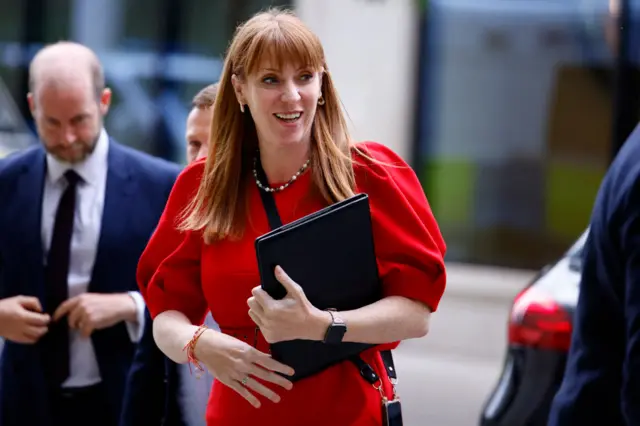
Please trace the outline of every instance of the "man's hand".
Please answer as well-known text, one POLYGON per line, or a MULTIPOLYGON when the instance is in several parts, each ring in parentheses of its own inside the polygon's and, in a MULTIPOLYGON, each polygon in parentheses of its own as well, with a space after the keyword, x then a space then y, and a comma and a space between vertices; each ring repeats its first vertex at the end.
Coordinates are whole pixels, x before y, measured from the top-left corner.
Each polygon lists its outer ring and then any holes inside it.
POLYGON ((69 327, 80 330, 82 336, 89 337, 93 331, 110 327, 122 321, 136 321, 136 304, 132 297, 127 293, 109 294, 85 293, 67 300, 58 307, 53 316, 53 320, 57 321, 63 317, 68 316, 69 327))
POLYGON ((42 312, 42 307, 39 301, 36 297, 24 296, 17 296, 0 300, 0 335, 6 339, 17 343, 30 344, 36 343, 48 330, 48 325, 50 321, 50 316, 42 312))

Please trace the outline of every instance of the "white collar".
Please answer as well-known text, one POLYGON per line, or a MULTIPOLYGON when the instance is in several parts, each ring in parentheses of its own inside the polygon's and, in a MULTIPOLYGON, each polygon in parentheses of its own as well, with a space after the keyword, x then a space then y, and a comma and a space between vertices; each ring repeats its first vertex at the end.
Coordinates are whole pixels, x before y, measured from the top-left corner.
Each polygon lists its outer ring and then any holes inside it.
POLYGON ((107 157, 109 146, 109 138, 104 128, 101 131, 94 150, 88 157, 79 163, 73 164, 67 162, 61 161, 48 153, 46 157, 47 163, 47 170, 48 178, 53 182, 57 182, 63 176, 65 172, 71 169, 77 172, 86 184, 95 185, 104 173, 99 173, 107 169, 107 157))

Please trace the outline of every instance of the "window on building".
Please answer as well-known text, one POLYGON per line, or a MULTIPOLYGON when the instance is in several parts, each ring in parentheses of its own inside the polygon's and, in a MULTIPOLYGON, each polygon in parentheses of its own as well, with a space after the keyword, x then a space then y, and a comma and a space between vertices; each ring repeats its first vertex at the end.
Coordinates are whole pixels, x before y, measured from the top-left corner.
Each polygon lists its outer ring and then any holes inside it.
POLYGON ((426 12, 427 19, 422 36, 424 48, 421 75, 418 150, 419 172, 426 192, 448 244, 449 260, 531 268, 538 268, 562 254, 586 228, 598 187, 611 159, 613 130, 617 119, 613 111, 628 109, 629 105, 615 105, 616 50, 611 36, 618 33, 609 13, 608 0, 569 2, 461 2, 453 0, 429 0, 426 12))
POLYGON ((104 65, 108 84, 113 91, 113 103, 106 121, 107 131, 122 143, 180 162, 184 154, 184 123, 190 107, 191 98, 203 87, 218 79, 224 54, 236 25, 258 11, 269 6, 291 6, 291 2, 266 0, 63 0, 3 0, 0 16, 0 84, 5 86, 26 122, 31 121, 25 99, 28 79, 28 64, 34 52, 45 44, 65 39, 81 42, 96 51, 104 65))

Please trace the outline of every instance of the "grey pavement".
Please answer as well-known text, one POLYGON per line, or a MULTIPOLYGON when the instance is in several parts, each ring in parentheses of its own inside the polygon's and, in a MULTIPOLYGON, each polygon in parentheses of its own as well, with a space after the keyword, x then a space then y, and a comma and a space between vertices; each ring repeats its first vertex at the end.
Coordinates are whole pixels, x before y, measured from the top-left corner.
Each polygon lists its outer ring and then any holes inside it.
POLYGON ((449 272, 447 288, 439 309, 433 316, 429 335, 424 338, 406 341, 394 352, 399 378, 399 390, 403 408, 404 424, 410 426, 477 426, 481 408, 498 377, 502 364, 506 340, 508 314, 513 298, 534 275, 534 271, 517 271, 461 265, 448 265, 449 272))

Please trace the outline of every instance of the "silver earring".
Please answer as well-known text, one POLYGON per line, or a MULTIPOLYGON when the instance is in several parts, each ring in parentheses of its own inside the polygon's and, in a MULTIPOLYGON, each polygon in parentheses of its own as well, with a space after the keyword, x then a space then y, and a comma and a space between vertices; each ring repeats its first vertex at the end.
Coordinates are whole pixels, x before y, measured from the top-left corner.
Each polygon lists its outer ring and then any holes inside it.
POLYGON ((318 100, 318 105, 320 105, 321 106, 325 104, 325 101, 323 97, 321 96, 318 100))
POLYGON ((240 104, 240 110, 243 114, 245 112, 244 108, 244 104, 240 104))

